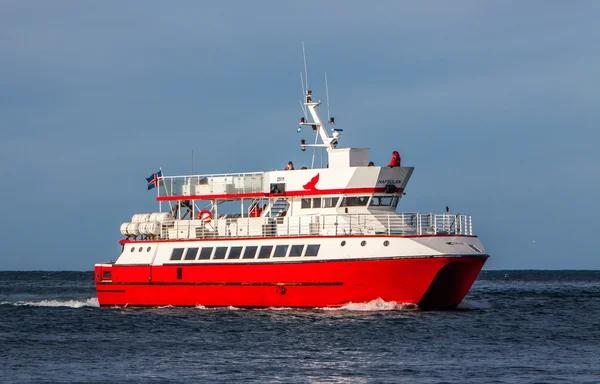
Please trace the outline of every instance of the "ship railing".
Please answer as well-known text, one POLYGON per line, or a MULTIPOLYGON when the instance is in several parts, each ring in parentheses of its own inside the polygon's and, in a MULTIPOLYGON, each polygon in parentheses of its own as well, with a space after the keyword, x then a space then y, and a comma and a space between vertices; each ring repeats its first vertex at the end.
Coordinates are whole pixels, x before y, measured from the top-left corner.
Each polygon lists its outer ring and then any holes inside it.
POLYGON ((236 238, 243 237, 319 236, 390 235, 472 235, 472 221, 471 216, 463 214, 403 213, 385 215, 351 214, 294 216, 272 217, 242 217, 225 215, 219 218, 208 221, 198 220, 176 220, 172 225, 163 227, 159 238, 164 239, 236 238))
POLYGON ((264 172, 255 172, 253 173, 215 174, 176 176, 164 176, 160 183, 159 196, 187 196, 210 195, 237 194, 263 192, 263 184, 264 172))

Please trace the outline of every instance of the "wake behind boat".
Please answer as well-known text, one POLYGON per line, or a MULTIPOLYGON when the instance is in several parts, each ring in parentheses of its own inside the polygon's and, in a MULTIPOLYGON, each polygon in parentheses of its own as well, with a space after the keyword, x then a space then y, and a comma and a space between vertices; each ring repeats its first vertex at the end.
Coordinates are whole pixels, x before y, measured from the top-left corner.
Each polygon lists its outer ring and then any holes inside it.
POLYGON ((331 307, 382 299, 389 302, 415 304, 422 308, 455 308, 468 292, 488 257, 478 238, 473 233, 471 216, 463 214, 395 213, 414 168, 400 165, 400 156, 396 153, 388 166, 375 166, 369 162, 369 148, 338 148, 341 132, 330 117, 328 130, 315 109, 321 104, 312 100, 312 91, 306 90, 304 104, 305 117, 301 118, 298 132, 304 127, 316 132, 320 141, 311 144, 301 141, 301 150, 311 147, 322 147, 327 153, 328 167, 295 170, 291 162, 286 170, 246 173, 164 176, 161 171, 148 178, 148 188, 156 188, 159 212, 134 215, 131 221, 122 224, 122 251, 116 261, 94 265, 98 301, 101 306, 127 305, 138 306, 331 307), (237 207, 237 213, 225 213, 224 205, 237 207))

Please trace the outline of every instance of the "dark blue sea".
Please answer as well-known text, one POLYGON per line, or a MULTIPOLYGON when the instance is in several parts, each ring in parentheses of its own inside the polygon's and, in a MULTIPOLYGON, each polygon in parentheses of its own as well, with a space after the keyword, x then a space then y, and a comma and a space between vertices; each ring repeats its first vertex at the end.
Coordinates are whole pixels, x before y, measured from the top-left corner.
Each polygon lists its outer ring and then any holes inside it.
POLYGON ((332 310, 205 308, 99 308, 95 296, 92 272, 0 272, 0 383, 195 383, 199 382, 368 383, 600 383, 600 271, 484 271, 459 309, 452 311, 421 311, 411 307, 379 301, 332 310))

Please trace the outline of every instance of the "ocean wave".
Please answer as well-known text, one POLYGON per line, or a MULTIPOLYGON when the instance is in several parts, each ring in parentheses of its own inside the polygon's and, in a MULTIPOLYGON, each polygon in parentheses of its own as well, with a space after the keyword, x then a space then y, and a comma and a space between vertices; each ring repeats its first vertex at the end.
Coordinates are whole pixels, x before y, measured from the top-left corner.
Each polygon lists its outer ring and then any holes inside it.
POLYGON ((94 297, 95 298, 91 298, 83 300, 52 300, 30 301, 5 302, 1 302, 0 304, 7 305, 22 306, 45 307, 68 307, 72 308, 93 307, 99 307, 98 299, 94 297))

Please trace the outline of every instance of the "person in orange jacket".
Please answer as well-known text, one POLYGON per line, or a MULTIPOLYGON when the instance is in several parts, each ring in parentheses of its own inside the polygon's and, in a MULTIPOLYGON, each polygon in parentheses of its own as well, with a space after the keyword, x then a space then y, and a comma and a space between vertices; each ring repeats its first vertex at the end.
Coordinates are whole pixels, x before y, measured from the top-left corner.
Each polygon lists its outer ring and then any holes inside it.
POLYGON ((401 165, 401 158, 398 152, 397 151, 393 151, 392 158, 388 166, 391 167, 400 167, 401 165))

